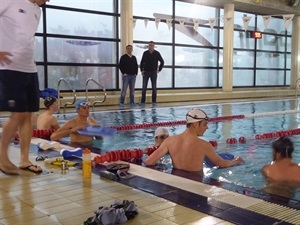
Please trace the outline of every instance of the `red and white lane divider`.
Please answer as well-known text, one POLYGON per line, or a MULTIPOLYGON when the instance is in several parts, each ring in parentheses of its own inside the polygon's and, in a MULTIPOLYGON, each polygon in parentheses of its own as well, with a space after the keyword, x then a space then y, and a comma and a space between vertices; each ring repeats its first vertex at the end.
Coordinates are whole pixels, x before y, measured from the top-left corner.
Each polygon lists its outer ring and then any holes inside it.
MULTIPOLYGON (((126 130, 141 129, 153 127, 166 126, 184 125, 186 124, 186 120, 180 120, 176 121, 172 121, 158 122, 151 123, 137 124, 127 125, 115 126, 111 126, 111 128, 113 128, 117 130, 126 130)), ((246 117, 243 115, 232 115, 230 116, 224 116, 212 118, 209 118, 208 121, 213 122, 217 122, 225 120, 242 119, 246 117)))

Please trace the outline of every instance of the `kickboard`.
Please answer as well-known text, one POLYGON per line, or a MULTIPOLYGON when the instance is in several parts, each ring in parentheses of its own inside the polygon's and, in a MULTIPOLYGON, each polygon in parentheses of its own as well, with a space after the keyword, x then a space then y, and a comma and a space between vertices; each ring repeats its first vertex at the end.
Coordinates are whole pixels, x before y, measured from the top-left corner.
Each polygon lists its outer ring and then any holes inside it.
MULTIPOLYGON (((234 155, 233 155, 229 153, 218 153, 218 155, 222 158, 226 160, 232 160, 234 159, 234 155)), ((206 157, 205 156, 204 162, 206 166, 212 168, 216 166, 217 165, 215 165, 206 157)))
POLYGON ((84 129, 83 129, 76 131, 80 134, 90 136, 111 136, 115 134, 117 130, 112 128, 107 127, 95 126, 88 126, 84 129))
MULTIPOLYGON (((32 138, 31 140, 31 144, 33 144, 37 145, 39 143, 46 143, 50 141, 44 139, 38 138, 32 138)), ((52 150, 57 151, 59 152, 64 149, 65 150, 71 150, 71 151, 75 149, 77 148, 75 148, 67 145, 61 144, 60 143, 60 148, 58 149, 54 149, 52 150)), ((93 160, 95 156, 99 156, 99 154, 91 153, 92 158, 93 160)), ((74 155, 74 157, 82 158, 83 157, 79 156, 74 155)))

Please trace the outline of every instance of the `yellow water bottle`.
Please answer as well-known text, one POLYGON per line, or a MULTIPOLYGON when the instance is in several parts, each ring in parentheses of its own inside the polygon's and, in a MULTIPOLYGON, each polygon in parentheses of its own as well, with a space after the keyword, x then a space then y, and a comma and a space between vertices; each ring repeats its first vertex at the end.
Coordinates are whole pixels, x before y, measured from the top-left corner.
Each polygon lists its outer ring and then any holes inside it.
POLYGON ((87 148, 85 149, 84 150, 82 156, 82 174, 83 178, 91 178, 92 172, 91 154, 91 151, 87 148))

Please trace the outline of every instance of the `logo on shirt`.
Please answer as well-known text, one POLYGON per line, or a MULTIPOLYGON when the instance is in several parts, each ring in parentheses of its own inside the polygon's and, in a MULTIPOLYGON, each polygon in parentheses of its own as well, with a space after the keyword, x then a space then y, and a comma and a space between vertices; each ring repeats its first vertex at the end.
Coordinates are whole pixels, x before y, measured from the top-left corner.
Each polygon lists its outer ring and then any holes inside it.
POLYGON ((26 11, 22 9, 19 9, 18 12, 20 13, 24 13, 25 15, 26 11))

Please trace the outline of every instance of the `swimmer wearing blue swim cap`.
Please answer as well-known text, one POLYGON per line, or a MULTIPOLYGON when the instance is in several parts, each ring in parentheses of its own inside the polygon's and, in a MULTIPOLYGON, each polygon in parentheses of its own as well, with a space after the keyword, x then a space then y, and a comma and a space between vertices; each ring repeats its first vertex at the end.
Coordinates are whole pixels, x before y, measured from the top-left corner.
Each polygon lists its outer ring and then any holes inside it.
POLYGON ((88 146, 93 144, 94 136, 82 135, 77 132, 78 130, 82 130, 86 128, 86 126, 96 126, 96 125, 100 126, 93 118, 89 117, 89 112, 90 114, 89 108, 90 106, 88 102, 84 99, 79 99, 81 100, 77 100, 75 104, 75 108, 77 113, 77 117, 72 119, 64 124, 61 128, 54 132, 51 136, 51 140, 55 140, 56 141, 64 137, 69 136, 70 136, 71 142, 74 143, 78 143, 83 144, 88 146))

